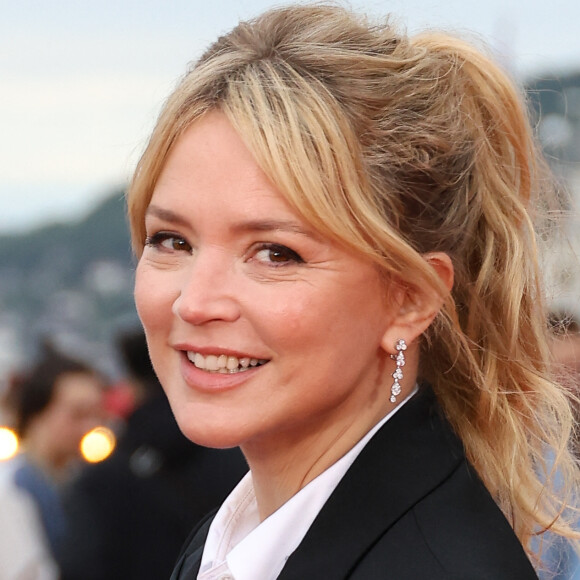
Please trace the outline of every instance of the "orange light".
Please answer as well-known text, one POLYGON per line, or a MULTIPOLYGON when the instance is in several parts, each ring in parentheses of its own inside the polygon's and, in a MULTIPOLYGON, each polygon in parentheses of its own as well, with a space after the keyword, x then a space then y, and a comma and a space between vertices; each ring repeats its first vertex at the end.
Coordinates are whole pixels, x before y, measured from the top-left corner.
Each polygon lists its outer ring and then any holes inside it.
POLYGON ((116 443, 116 438, 112 430, 106 427, 100 426, 93 429, 85 435, 81 441, 80 446, 81 454, 86 461, 90 463, 95 463, 103 461, 111 454, 115 447, 116 443))
POLYGON ((19 441, 18 437, 14 431, 7 427, 0 427, 0 461, 11 459, 13 457, 17 454, 19 447, 19 441))

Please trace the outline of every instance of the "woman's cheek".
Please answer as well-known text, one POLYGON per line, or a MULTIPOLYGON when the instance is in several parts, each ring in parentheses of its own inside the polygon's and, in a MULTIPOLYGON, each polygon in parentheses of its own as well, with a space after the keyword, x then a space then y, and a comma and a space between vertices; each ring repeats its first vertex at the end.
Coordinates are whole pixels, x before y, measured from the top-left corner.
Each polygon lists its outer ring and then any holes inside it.
POLYGON ((134 293, 134 299, 137 312, 143 324, 145 324, 147 318, 145 315, 147 311, 147 296, 144 291, 145 283, 145 277, 142 271, 142 267, 138 264, 136 271, 134 293))
POLYGON ((159 279, 159 273, 145 266, 138 267, 136 273, 135 290, 134 294, 136 307, 139 316, 146 329, 153 326, 157 326, 162 320, 167 318, 167 309, 171 309, 170 299, 168 294, 170 291, 170 285, 159 279))

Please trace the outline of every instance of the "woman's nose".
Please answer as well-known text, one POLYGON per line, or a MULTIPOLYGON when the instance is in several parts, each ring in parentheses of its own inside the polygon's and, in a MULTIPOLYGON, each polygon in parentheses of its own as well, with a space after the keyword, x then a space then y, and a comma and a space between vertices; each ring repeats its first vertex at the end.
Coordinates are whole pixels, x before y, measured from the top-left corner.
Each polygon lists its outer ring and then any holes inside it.
POLYGON ((239 305, 236 295, 236 285, 233 265, 230 260, 216 252, 199 252, 191 261, 189 267, 184 271, 179 293, 172 307, 173 313, 187 323, 199 325, 214 321, 234 322, 240 315, 239 305))

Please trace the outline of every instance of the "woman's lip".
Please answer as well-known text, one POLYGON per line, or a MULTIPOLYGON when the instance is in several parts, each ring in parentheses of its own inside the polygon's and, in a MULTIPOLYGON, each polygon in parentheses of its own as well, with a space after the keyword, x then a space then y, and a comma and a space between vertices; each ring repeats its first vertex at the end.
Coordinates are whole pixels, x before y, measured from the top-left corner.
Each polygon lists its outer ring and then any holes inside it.
POLYGON ((257 372, 266 365, 251 367, 241 372, 229 373, 209 372, 205 370, 199 369, 192 363, 188 360, 186 352, 180 352, 180 358, 181 372, 184 380, 188 386, 196 390, 204 392, 217 392, 230 390, 237 387, 248 380, 257 372))

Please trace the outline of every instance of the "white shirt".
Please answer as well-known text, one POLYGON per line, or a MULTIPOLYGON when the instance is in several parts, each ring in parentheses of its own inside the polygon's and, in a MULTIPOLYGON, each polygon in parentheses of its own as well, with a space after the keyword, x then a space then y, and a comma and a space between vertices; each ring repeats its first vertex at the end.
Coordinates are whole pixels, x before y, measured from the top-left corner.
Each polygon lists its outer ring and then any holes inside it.
POLYGON ((298 546, 325 503, 361 451, 372 437, 417 391, 417 387, 406 399, 380 421, 346 454, 303 488, 260 524, 259 513, 253 486, 251 472, 246 475, 223 503, 210 527, 203 553, 198 580, 276 580, 288 558, 298 546))

